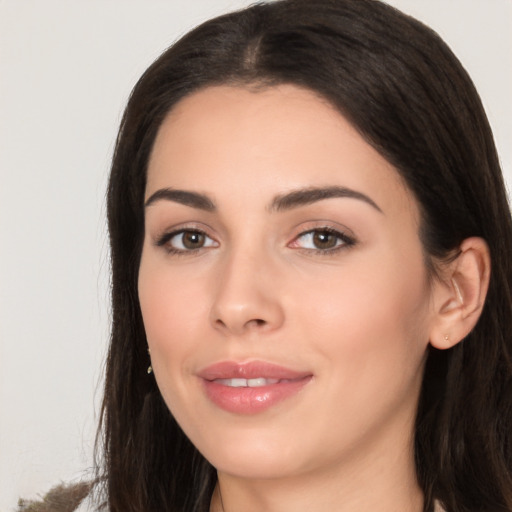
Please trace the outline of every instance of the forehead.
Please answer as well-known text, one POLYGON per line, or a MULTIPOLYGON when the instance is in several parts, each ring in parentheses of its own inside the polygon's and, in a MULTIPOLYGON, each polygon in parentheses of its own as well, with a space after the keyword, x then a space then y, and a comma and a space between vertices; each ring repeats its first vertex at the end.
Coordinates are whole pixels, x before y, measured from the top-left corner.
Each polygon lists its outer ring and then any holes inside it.
POLYGON ((416 214, 417 210, 414 199, 394 167, 386 161, 330 103, 313 92, 293 85, 282 85, 257 90, 243 87, 221 86, 209 87, 186 97, 177 104, 164 120, 157 135, 149 163, 146 198, 160 188, 168 187, 192 189, 220 196, 233 190, 250 195, 267 193, 271 195, 302 187, 337 185, 358 189, 365 193, 372 194, 390 209, 407 208, 416 214))

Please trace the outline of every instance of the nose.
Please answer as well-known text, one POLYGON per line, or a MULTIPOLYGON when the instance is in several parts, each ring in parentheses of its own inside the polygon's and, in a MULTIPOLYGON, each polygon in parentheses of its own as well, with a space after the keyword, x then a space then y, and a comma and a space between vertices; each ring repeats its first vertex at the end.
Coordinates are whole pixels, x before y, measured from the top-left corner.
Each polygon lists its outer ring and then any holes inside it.
POLYGON ((280 295, 276 277, 276 272, 269 258, 260 253, 256 254, 249 251, 237 251, 225 256, 226 260, 215 276, 216 290, 211 310, 211 321, 214 328, 229 336, 240 336, 250 333, 267 333, 277 329, 284 323, 284 312, 280 299, 280 295))

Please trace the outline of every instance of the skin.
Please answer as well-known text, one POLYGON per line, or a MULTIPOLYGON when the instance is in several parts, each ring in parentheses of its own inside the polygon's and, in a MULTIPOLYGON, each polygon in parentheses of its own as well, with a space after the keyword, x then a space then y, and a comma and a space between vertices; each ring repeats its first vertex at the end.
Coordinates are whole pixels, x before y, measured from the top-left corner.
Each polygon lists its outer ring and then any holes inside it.
POLYGON ((168 406, 186 434, 218 471, 219 483, 212 501, 212 511, 371 511, 422 510, 422 494, 416 482, 412 447, 415 415, 427 347, 433 331, 439 331, 439 304, 454 305, 447 297, 449 286, 429 282, 419 235, 419 208, 394 168, 376 152, 338 112, 312 92, 288 85, 257 90, 225 86, 211 87, 188 96, 177 105, 161 125, 149 163, 146 199, 153 198, 146 208, 146 230, 139 276, 139 295, 155 378, 168 406), (209 400, 196 373, 207 365, 224 360, 246 361, 261 360, 313 374, 313 378, 299 393, 256 415, 239 415, 222 410, 209 400), (282 208, 269 207, 276 198, 296 190, 335 186, 348 188, 370 200, 359 197, 334 197, 282 208), (210 211, 153 194, 167 188, 204 194, 216 207, 210 211), (352 242, 329 235, 337 250, 318 249, 308 232, 329 228, 348 236, 352 242), (185 248, 180 232, 158 246, 164 234, 186 230, 205 232, 204 245, 192 250, 185 248))

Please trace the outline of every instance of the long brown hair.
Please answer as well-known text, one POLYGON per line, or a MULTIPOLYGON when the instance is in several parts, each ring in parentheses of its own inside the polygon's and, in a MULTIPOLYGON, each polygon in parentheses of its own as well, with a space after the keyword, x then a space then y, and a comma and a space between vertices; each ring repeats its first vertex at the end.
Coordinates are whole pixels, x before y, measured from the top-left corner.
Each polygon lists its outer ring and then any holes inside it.
POLYGON ((173 45, 144 73, 132 92, 119 131, 108 190, 108 220, 111 244, 113 321, 101 423, 104 462, 99 471, 104 480, 108 506, 111 512, 207 512, 216 479, 215 471, 184 435, 163 401, 153 377, 147 375, 147 346, 137 294, 137 279, 144 229, 143 202, 148 158, 161 121, 181 98, 209 85, 224 84, 269 86, 286 82, 311 89, 330 101, 399 172, 418 201, 422 213, 421 236, 428 263, 448 255, 468 236, 483 236, 491 249, 492 275, 486 304, 477 326, 464 341, 446 352, 430 349, 417 416, 415 451, 418 480, 425 494, 425 511, 430 511, 436 498, 451 512, 476 511, 512 511, 512 222, 494 142, 482 104, 470 78, 444 42, 434 32, 417 21, 376 0, 281 0, 254 6, 204 23, 173 45))

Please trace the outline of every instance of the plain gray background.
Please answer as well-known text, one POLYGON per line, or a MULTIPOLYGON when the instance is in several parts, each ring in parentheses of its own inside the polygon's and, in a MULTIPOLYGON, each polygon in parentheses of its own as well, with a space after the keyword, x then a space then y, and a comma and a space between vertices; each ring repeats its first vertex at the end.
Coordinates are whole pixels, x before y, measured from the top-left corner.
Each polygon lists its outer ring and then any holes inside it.
MULTIPOLYGON (((0 449, 0 512, 12 511, 19 496, 34 497, 60 481, 78 478, 91 467, 94 432, 101 393, 102 362, 108 338, 108 249, 104 216, 104 190, 117 127, 128 93, 141 73, 164 48, 194 25, 211 16, 252 3, 246 0, 94 0, 84 1, 0 0, 0 449)), ((388 2, 428 23, 444 37, 471 74, 481 94, 492 125, 508 183, 512 185, 512 0, 392 0, 388 2)))

